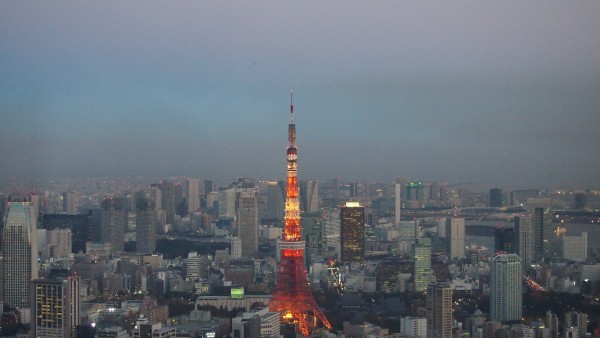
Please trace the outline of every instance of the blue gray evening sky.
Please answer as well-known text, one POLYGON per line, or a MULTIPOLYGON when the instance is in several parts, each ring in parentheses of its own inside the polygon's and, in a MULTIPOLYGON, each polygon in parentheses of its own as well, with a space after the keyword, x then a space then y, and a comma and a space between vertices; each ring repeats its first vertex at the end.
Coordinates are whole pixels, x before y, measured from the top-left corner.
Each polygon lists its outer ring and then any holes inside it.
POLYGON ((218 179, 238 177, 279 178, 284 176, 289 90, 294 89, 301 178, 325 178, 390 180, 396 177, 473 182, 489 186, 599 188, 600 180, 600 1, 98 1, 1 1, 0 10, 0 177, 34 177, 162 176, 185 175, 218 179))

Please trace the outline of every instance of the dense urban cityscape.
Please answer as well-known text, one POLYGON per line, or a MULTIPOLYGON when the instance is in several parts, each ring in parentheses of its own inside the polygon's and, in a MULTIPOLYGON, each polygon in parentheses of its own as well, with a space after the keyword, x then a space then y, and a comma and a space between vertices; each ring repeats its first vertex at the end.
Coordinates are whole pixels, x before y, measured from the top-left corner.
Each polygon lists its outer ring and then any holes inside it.
POLYGON ((0 2, 0 337, 31 338, 569 338, 600 337, 600 1, 518 1, 282 1, 111 0, 66 2, 22 0, 0 2))
POLYGON ((65 179, 42 182, 4 182, 0 206, 4 221, 2 235, 3 335, 48 337, 292 337, 297 335, 367 337, 570 337, 600 336, 600 248, 596 242, 600 220, 600 190, 505 190, 495 187, 483 192, 470 190, 469 185, 398 178, 393 182, 345 182, 337 177, 327 181, 299 180, 294 115, 291 104, 286 181, 241 178, 229 183, 183 176, 165 179, 65 179))

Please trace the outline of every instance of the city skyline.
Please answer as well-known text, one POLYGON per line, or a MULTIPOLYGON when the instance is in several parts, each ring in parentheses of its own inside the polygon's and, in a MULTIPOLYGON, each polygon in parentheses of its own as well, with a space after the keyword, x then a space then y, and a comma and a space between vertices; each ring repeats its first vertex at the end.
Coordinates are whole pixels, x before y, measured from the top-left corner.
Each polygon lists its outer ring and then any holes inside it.
POLYGON ((389 181, 397 177, 468 182, 500 188, 596 188, 600 179, 599 165, 600 135, 594 130, 599 121, 600 26, 595 23, 600 11, 598 3, 565 4, 538 2, 493 4, 466 2, 462 8, 441 2, 423 4, 384 2, 374 6, 336 2, 291 4, 261 3, 200 4, 186 1, 177 5, 106 2, 65 6, 29 2, 0 4, 0 41, 5 52, 0 55, 0 156, 3 160, 2 177, 192 176, 221 179, 243 176, 283 179, 284 162, 278 157, 284 133, 279 126, 287 120, 287 92, 291 89, 296 92, 297 122, 304 132, 298 143, 303 156, 302 178, 389 181))

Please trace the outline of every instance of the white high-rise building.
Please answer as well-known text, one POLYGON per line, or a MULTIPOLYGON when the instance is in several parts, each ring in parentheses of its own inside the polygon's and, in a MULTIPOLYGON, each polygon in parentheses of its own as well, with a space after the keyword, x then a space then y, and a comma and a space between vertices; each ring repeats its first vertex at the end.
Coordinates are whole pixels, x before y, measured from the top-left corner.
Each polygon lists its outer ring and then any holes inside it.
MULTIPOLYGON (((30 289, 29 285, 30 281, 38 278, 37 231, 36 216, 34 213, 34 209, 30 202, 9 202, 8 210, 5 219, 2 239, 3 259, 3 300, 4 304, 21 309, 30 309, 30 289)), ((28 317, 23 319, 28 321, 28 317)))
POLYGON ((230 241, 231 255, 231 259, 238 259, 242 257, 242 240, 238 237, 231 237, 230 241))
POLYGON ((46 260, 47 259, 52 258, 56 259, 67 258, 69 257, 72 251, 72 234, 70 229, 56 229, 52 230, 46 230, 45 233, 44 245, 41 249, 42 255, 42 259, 46 260))
POLYGON ((76 212, 75 199, 74 193, 70 192, 64 192, 62 193, 63 205, 63 212, 69 215, 74 215, 78 212, 76 212))
POLYGON ((450 229, 448 232, 450 236, 450 259, 463 259, 465 256, 465 218, 451 218, 449 223, 450 229))
POLYGON ((236 189, 234 188, 225 189, 219 190, 219 205, 218 214, 219 218, 229 218, 234 219, 236 216, 236 210, 235 206, 236 200, 236 189))
POLYGON ((196 211, 200 208, 199 189, 200 185, 199 184, 199 180, 191 178, 186 180, 187 195, 188 213, 192 213, 196 211))
POLYGON ((522 312, 522 284, 521 261, 520 257, 515 254, 498 254, 490 258, 490 297, 490 319, 497 321, 521 320, 522 312))
POLYGON ((427 318, 415 317, 402 317, 400 321, 400 332, 410 337, 419 338, 427 338, 427 318))
POLYGON ((210 261, 207 256, 200 255, 196 252, 189 252, 186 261, 186 275, 188 280, 196 280, 205 277, 207 270, 210 265, 210 261))
POLYGON ((584 261, 587 259, 588 243, 588 232, 584 232, 579 236, 564 236, 562 250, 563 258, 567 260, 580 261, 584 261))

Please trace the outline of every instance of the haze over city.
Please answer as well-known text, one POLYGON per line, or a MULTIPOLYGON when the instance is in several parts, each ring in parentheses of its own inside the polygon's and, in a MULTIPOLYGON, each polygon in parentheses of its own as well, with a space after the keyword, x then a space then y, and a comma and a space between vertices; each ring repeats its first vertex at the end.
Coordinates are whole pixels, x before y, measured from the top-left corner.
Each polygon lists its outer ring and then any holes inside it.
POLYGON ((386 1, 376 3, 320 2, 129 2, 106 1, 94 3, 1 2, 0 7, 0 147, 1 177, 194 176, 224 179, 240 176, 283 178, 289 91, 294 89, 301 177, 388 180, 400 176, 431 180, 452 180, 511 188, 532 187, 598 188, 600 181, 600 136, 596 130, 600 122, 600 3, 543 1, 519 2, 408 2, 386 1))

